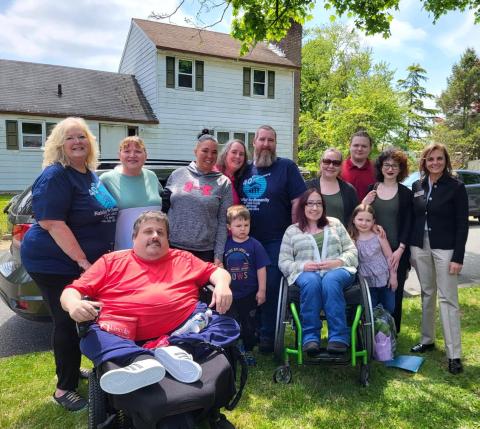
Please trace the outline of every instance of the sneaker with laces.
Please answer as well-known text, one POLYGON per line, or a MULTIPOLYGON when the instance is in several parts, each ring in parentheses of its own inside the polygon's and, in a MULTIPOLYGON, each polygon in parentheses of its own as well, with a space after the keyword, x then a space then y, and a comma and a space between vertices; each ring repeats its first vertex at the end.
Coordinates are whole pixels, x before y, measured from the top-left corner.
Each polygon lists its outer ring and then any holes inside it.
POLYGON ((198 381, 202 375, 202 369, 200 365, 193 360, 192 356, 177 346, 166 346, 166 347, 155 348, 155 357, 165 368, 172 377, 183 383, 192 383, 198 381))
POLYGON ((126 394, 144 387, 158 382, 164 378, 165 374, 165 368, 156 359, 148 358, 143 360, 137 361, 127 366, 113 370, 107 371, 100 379, 100 386, 105 392, 113 394, 126 394))
POLYGON ((64 408, 69 411, 76 412, 84 409, 88 404, 87 400, 82 397, 75 391, 68 391, 60 397, 56 397, 54 393, 53 399, 56 403, 64 408))

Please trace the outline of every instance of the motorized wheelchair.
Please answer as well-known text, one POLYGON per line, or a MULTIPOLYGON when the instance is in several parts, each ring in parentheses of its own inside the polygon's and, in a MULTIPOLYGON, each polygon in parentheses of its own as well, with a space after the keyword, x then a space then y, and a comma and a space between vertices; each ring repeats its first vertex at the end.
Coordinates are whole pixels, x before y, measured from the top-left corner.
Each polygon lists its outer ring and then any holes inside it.
MULTIPOLYGON (((114 362, 106 362, 93 369, 89 377, 88 398, 88 429, 114 428, 119 429, 185 429, 199 423, 211 429, 231 429, 235 427, 220 413, 221 407, 232 411, 240 399, 247 379, 248 371, 245 358, 239 351, 235 343, 223 348, 211 344, 187 342, 176 344, 195 356, 199 354, 197 347, 201 349, 200 358, 195 360, 202 366, 202 375, 199 381, 189 384, 181 383, 167 374, 160 382, 123 395, 108 394, 101 389, 99 379, 105 372, 119 368, 114 362)), ((212 288, 204 288, 201 294, 201 300, 208 303, 212 288)), ((85 333, 88 327, 81 326, 78 334, 85 333)))
MULTIPOLYGON (((347 324, 351 329, 351 348, 346 354, 332 354, 323 349, 317 354, 310 356, 304 353, 302 349, 302 331, 299 308, 300 296, 300 288, 296 285, 288 286, 287 280, 283 278, 280 285, 276 324, 274 349, 275 357, 283 364, 275 370, 273 378, 276 383, 290 383, 292 379, 292 372, 289 362, 289 356, 295 356, 298 364, 325 364, 346 365, 351 364, 354 368, 359 362, 360 368, 360 383, 364 386, 369 385, 369 364, 373 356, 374 340, 374 330, 373 311, 368 286, 365 280, 357 274, 357 278, 353 285, 343 290, 346 303, 347 324), (294 344, 290 346, 285 346, 285 334, 287 324, 294 330, 294 344)), ((320 315, 323 320, 324 315, 320 315)))

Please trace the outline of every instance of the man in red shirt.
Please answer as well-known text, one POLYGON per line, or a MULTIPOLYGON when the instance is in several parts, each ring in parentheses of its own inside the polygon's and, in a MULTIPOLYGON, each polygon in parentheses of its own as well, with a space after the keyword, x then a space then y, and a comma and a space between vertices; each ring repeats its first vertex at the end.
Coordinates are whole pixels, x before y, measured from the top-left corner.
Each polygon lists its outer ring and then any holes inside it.
MULTIPOLYGON (((192 360, 191 356, 174 346, 154 348, 141 347, 148 341, 156 347, 158 338, 164 338, 186 322, 195 314, 206 310, 206 305, 199 302, 199 289, 208 282, 215 286, 210 307, 216 306, 217 313, 224 314, 231 306, 230 276, 227 271, 210 263, 204 262, 185 251, 169 248, 168 237, 168 219, 164 213, 152 211, 143 213, 135 222, 133 234, 133 249, 119 251, 105 254, 78 279, 66 287, 61 297, 62 306, 76 322, 93 321, 99 316, 97 323, 91 324, 80 344, 82 352, 94 362, 95 366, 111 359, 122 368, 106 372, 100 379, 100 386, 109 393, 123 394, 160 381, 167 371, 175 378, 184 382, 195 382, 201 377, 201 367, 192 360), (88 296, 90 300, 83 300, 82 296, 88 296)), ((210 325, 205 326, 204 332, 208 330, 218 316, 214 314, 210 325)))
POLYGON ((368 158, 372 148, 372 139, 366 131, 360 131, 352 134, 350 145, 350 157, 343 163, 342 167, 341 178, 346 181, 352 184, 356 189, 359 201, 362 201, 368 192, 368 186, 375 183, 375 175, 373 163, 368 158))

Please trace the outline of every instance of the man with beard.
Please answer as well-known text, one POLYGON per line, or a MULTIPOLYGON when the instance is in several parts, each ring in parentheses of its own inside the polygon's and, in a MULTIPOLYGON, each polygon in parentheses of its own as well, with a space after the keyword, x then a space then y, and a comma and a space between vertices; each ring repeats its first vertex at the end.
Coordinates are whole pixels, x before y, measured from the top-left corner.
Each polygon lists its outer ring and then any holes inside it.
POLYGON ((306 186, 298 168, 294 162, 288 159, 276 157, 276 132, 271 126, 263 125, 257 129, 253 143, 254 149, 253 163, 248 165, 242 178, 240 194, 242 203, 249 209, 251 216, 251 228, 250 235, 261 242, 269 257, 271 263, 267 267, 266 301, 261 307, 261 322, 259 352, 268 353, 273 351, 278 294, 282 274, 278 268, 278 259, 282 238, 287 227, 295 221, 293 214, 300 195, 306 190, 306 186))
MULTIPOLYGON (((199 289, 208 282, 215 286, 210 307, 216 305, 216 312, 211 315, 210 321, 199 334, 207 341, 210 332, 220 323, 221 315, 231 306, 232 296, 229 286, 231 278, 227 271, 208 262, 204 262, 186 251, 168 248, 168 220, 165 214, 157 211, 148 211, 141 214, 135 222, 133 229, 133 249, 123 250, 105 254, 78 279, 65 288, 61 296, 62 307, 77 322, 97 321, 89 326, 85 336, 80 340, 80 347, 83 354, 93 361, 96 367, 107 361, 115 362, 121 368, 105 372, 100 379, 101 388, 109 393, 124 394, 159 381, 164 377, 166 371, 179 381, 189 383, 197 381, 201 376, 201 367, 193 361, 191 356, 175 346, 159 346, 169 344, 166 337, 183 325, 197 313, 206 313, 206 304, 199 302, 199 289), (82 296, 88 296, 91 300, 83 300, 82 296)), ((238 325, 232 320, 230 334, 236 338, 239 334, 238 325)))
POLYGON ((374 167, 372 163, 368 158, 372 148, 372 139, 366 131, 358 131, 352 135, 350 143, 350 157, 343 163, 342 167, 341 178, 353 185, 357 192, 358 200, 361 202, 368 192, 368 187, 374 183, 375 183, 375 176, 374 167))

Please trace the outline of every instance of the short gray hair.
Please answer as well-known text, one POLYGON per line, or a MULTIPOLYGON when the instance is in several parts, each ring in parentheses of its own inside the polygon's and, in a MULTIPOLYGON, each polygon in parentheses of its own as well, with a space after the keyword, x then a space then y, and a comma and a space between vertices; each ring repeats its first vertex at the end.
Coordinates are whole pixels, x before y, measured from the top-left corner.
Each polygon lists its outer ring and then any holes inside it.
POLYGON ((167 235, 167 239, 169 235, 169 223, 167 215, 165 213, 158 211, 145 211, 137 218, 133 226, 133 230, 132 237, 134 240, 137 236, 141 225, 146 222, 152 220, 159 222, 163 222, 165 224, 167 235))

